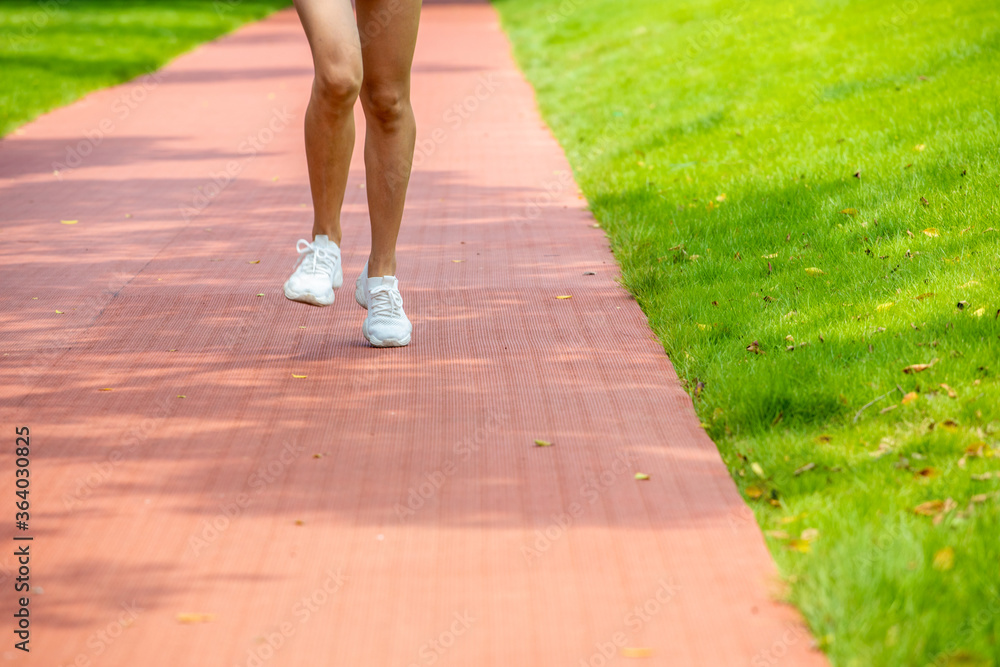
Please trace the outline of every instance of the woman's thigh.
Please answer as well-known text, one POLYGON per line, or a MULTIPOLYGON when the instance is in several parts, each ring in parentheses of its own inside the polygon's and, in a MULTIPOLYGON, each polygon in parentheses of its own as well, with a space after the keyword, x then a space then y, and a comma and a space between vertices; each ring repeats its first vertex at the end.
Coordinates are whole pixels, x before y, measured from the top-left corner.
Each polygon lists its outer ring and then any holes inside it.
POLYGON ((356 85, 360 85, 362 72, 361 43, 350 0, 294 0, 294 4, 301 21, 311 48, 318 81, 323 82, 327 79, 333 79, 337 83, 344 83, 352 81, 356 85))
POLYGON ((421 5, 421 0, 356 0, 357 10, 357 24, 364 65, 364 85, 362 101, 373 94, 377 95, 380 89, 392 88, 395 95, 408 93, 410 72, 417 35, 421 5))

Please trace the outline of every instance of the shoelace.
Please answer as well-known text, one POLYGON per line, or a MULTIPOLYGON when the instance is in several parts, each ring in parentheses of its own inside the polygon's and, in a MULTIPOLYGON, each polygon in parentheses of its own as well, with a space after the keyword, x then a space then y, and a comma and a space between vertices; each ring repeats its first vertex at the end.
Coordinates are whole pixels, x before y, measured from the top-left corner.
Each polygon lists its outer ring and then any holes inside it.
POLYGON ((312 253, 312 263, 311 270, 314 274, 319 270, 332 277, 335 258, 334 252, 325 247, 320 247, 313 244, 304 239, 299 239, 296 246, 299 255, 304 255, 300 261, 304 262, 311 259, 305 255, 312 253), (327 262, 320 264, 320 260, 327 260, 327 262), (322 269, 318 268, 322 265, 322 269))
POLYGON ((402 297, 398 290, 388 285, 380 285, 370 289, 369 311, 375 316, 396 319, 400 318, 402 314, 402 297), (387 295, 384 298, 376 298, 383 294, 387 295))

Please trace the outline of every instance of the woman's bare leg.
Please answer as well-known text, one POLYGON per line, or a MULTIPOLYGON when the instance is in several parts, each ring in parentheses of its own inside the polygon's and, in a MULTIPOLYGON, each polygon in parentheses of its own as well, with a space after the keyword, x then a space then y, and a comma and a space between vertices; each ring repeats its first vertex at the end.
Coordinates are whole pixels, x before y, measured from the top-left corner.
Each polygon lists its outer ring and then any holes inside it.
POLYGON ((368 267, 369 277, 394 276, 396 271, 396 245, 413 157, 416 130, 413 112, 410 102, 410 73, 417 34, 421 4, 420 0, 357 0, 357 18, 364 72, 360 95, 366 119, 365 158, 368 203, 371 222, 372 244, 368 267))
POLYGON ((314 210, 313 236, 324 235, 339 246, 342 238, 340 219, 355 137, 353 109, 361 88, 363 73, 360 41, 350 0, 295 0, 294 4, 308 38, 314 62, 315 76, 305 119, 306 153, 314 210))

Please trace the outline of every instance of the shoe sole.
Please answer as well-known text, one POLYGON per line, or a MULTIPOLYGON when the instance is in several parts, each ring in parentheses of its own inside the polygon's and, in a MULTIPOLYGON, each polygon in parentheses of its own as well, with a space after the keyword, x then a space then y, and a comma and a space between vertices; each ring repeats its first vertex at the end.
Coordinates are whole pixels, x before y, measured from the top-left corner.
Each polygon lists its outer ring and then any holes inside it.
POLYGON ((364 298, 364 293, 361 284, 360 278, 356 282, 355 299, 357 304, 363 308, 367 310, 368 306, 364 298))
POLYGON ((411 337, 409 335, 402 339, 391 339, 381 340, 370 336, 366 334, 364 334, 366 338, 372 347, 377 347, 381 348, 390 347, 400 347, 407 346, 410 342, 411 337))
POLYGON ((285 297, 290 300, 320 307, 328 306, 334 303, 335 298, 331 295, 330 301, 323 301, 311 293, 297 293, 285 289, 284 292, 285 297))

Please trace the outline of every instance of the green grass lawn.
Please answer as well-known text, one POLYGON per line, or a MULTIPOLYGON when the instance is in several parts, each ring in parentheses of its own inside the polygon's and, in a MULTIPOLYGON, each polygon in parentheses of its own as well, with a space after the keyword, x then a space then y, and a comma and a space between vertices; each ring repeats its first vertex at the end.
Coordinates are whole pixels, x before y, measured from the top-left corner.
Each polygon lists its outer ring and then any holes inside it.
POLYGON ((117 84, 156 69, 178 54, 290 3, 286 0, 156 0, 141 3, 122 0, 1 0, 0 5, 0 137, 46 111, 72 102, 91 90, 117 84))
POLYGON ((636 296, 695 401, 698 412, 758 519, 795 602, 835 666, 1000 665, 1000 214, 1000 15, 994 0, 904 0, 894 3, 833 0, 756 3, 736 0, 495 0, 520 63, 537 89, 542 112, 564 146, 596 218, 607 231, 627 288, 636 296))

